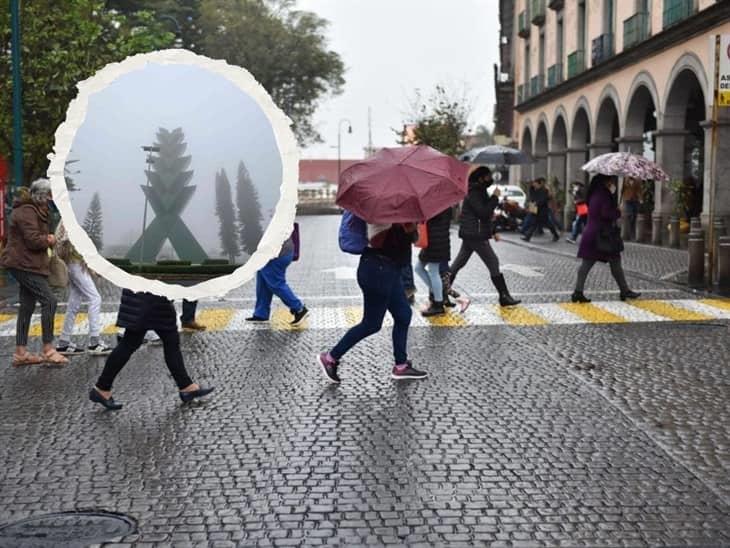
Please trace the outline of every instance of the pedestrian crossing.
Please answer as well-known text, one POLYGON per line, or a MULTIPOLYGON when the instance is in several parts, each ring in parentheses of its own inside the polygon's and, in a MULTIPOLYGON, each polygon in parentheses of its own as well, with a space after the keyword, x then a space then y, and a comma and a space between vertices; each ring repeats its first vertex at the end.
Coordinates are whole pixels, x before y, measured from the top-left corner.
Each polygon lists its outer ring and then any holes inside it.
MULTIPOLYGON (((437 327, 454 328, 476 326, 496 326, 500 325, 537 327, 555 325, 640 323, 647 322, 730 320, 730 299, 699 299, 652 300, 648 299, 627 302, 613 301, 594 302, 589 304, 563 303, 532 303, 506 308, 493 304, 473 303, 464 315, 451 310, 447 315, 426 319, 414 311, 412 327, 437 327)), ((356 325, 362 317, 362 309, 358 306, 323 306, 312 308, 308 317, 299 325, 291 326, 292 316, 286 308, 275 308, 268 323, 251 323, 244 320, 252 314, 252 309, 228 308, 205 308, 198 311, 197 321, 208 327, 208 332, 234 332, 259 330, 294 331, 325 329, 345 329, 356 325)), ((12 314, 0 314, 0 337, 10 337, 15 335, 16 316, 12 314)), ((118 330, 115 325, 116 312, 102 313, 103 334, 115 334, 118 330)), ((88 331, 88 316, 80 313, 75 320, 74 335, 85 335, 88 331)), ((30 331, 31 338, 41 336, 40 315, 34 315, 30 331)), ((59 334, 63 323, 63 314, 58 314, 55 319, 55 333, 59 334)), ((392 326, 392 317, 386 315, 385 326, 392 326)))

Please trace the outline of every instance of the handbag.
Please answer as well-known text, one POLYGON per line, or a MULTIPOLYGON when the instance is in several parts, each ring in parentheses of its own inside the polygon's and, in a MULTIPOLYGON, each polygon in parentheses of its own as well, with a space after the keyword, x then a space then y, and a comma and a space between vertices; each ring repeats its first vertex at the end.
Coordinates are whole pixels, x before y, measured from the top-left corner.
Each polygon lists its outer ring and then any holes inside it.
POLYGON ((424 249, 428 248, 429 241, 428 236, 428 231, 426 223, 418 223, 417 226, 417 231, 418 237, 414 245, 419 248, 424 249))
POLYGON ((600 228, 597 235, 596 246, 599 252, 606 255, 615 255, 621 253, 624 249, 624 244, 620 232, 620 228, 614 224, 610 226, 604 226, 600 228))
POLYGON ((48 282, 51 287, 58 288, 65 288, 68 286, 69 280, 68 268, 65 262, 55 254, 52 254, 49 261, 49 273, 48 282))
POLYGON ((528 205, 528 212, 535 215, 538 213, 538 207, 536 203, 534 202, 530 202, 528 205))
POLYGON ((588 209, 588 205, 585 203, 578 203, 580 204, 576 204, 576 212, 579 217, 585 216, 588 215, 589 210, 588 209))

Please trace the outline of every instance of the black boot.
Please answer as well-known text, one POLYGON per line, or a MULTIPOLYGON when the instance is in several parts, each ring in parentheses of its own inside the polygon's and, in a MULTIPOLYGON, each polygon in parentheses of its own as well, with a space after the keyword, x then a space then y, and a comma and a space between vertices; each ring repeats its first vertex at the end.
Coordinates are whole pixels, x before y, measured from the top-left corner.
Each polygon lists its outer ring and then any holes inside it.
POLYGON ((457 304, 450 300, 449 296, 450 288, 450 274, 448 271, 441 275, 443 291, 443 298, 442 298, 444 306, 448 308, 453 308, 457 304))
POLYGON ((513 298, 510 294, 507 288, 505 279, 502 274, 497 275, 499 276, 494 276, 491 278, 494 285, 498 291, 499 295, 499 302, 502 307, 519 305, 521 301, 513 298))
POLYGON ((574 292, 571 296, 571 301, 574 303, 589 303, 592 301, 586 297, 582 291, 574 291, 574 292))
POLYGON ((428 309, 425 310, 421 313, 423 317, 430 317, 440 315, 442 315, 446 313, 442 302, 432 302, 428 309))

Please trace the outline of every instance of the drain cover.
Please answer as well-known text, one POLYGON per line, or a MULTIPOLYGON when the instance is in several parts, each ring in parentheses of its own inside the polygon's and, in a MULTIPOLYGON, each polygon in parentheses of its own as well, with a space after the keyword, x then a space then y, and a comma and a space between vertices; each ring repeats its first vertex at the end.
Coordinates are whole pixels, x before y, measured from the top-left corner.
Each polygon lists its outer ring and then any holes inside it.
POLYGON ((29 518, 16 522, 0 526, 0 546, 9 546, 26 548, 55 546, 62 547, 79 547, 110 540, 114 538, 125 536, 136 532, 137 525, 134 519, 120 514, 86 511, 79 511, 48 514, 29 518))

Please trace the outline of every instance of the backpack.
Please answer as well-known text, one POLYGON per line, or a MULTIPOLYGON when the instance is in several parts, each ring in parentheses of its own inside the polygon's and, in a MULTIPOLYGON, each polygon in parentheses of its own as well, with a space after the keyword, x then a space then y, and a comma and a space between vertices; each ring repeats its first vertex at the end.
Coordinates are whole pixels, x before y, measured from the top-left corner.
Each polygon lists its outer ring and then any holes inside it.
POLYGON ((368 245, 367 228, 366 222, 347 210, 345 210, 342 216, 338 235, 339 245, 341 250, 347 253, 358 255, 362 254, 368 245))

